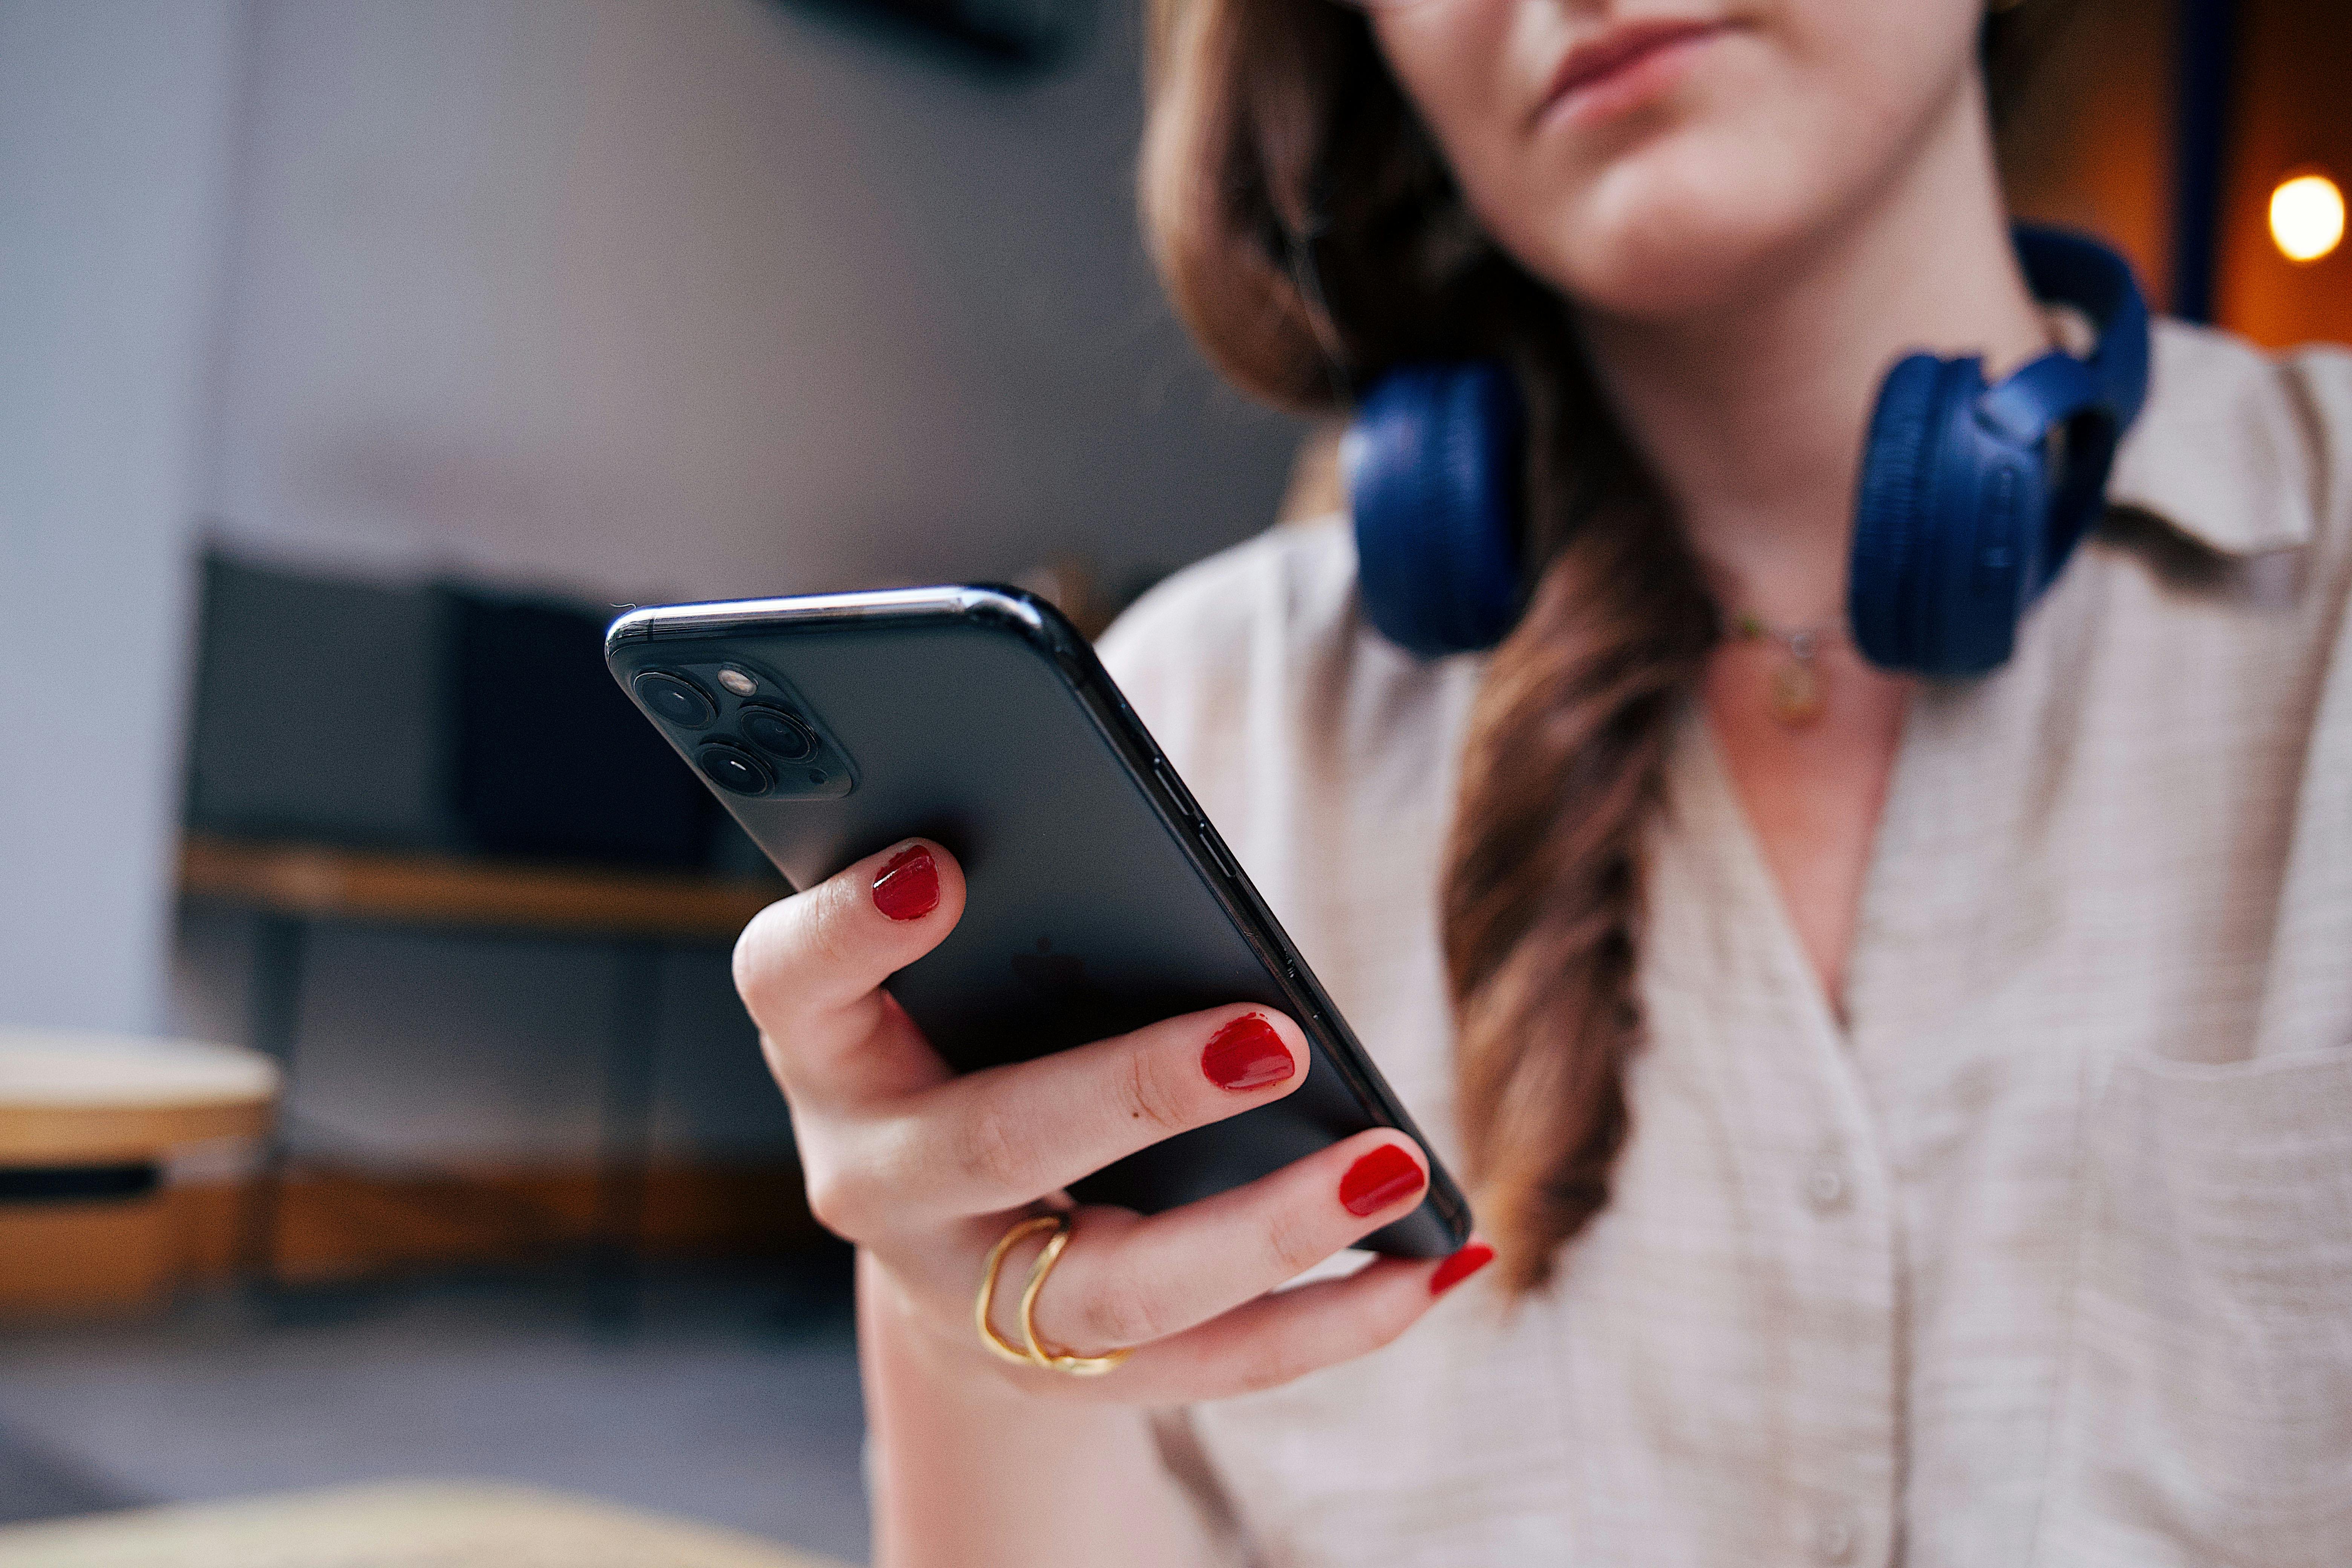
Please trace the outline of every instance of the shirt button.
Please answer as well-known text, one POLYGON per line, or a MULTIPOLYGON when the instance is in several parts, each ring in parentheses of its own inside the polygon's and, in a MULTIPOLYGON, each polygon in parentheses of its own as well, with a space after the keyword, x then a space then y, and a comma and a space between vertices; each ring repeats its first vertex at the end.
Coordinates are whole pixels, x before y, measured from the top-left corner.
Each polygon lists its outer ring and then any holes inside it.
POLYGON ((1844 1205, 1849 1194, 1849 1183, 1838 1162, 1824 1156, 1813 1166, 1805 1183, 1805 1200, 1817 1212, 1825 1214, 1837 1210, 1844 1205))
POLYGON ((1857 1542, 1857 1531, 1851 1521, 1843 1517, 1833 1516, 1823 1521, 1817 1531, 1814 1543, 1816 1555, 1821 1562, 1835 1564, 1847 1563, 1853 1558, 1857 1542))

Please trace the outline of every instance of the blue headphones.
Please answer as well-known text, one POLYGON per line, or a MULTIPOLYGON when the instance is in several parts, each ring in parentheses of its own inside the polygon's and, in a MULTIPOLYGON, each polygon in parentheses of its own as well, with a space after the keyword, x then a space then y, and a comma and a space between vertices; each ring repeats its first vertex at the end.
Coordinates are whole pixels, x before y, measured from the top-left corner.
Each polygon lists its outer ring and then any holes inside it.
MULTIPOLYGON (((2009 658, 2022 615, 2055 578, 2100 505, 2116 446, 2144 402, 2149 359, 2149 315, 2126 261, 2097 242, 2062 231, 2018 226, 2012 237, 2035 296, 2082 310, 2097 329, 2095 349, 2085 360, 2053 351, 1988 389, 1979 359, 1910 354, 1884 381, 1864 446, 1850 564, 1848 614, 1856 646, 1877 667, 1936 677, 1981 675, 2009 658)), ((1378 380, 1361 402, 1344 446, 1366 615, 1387 638, 1422 658, 1487 647, 1500 641, 1518 617, 1527 591, 1518 558, 1521 411, 1508 373, 1493 362, 1401 366, 1378 380)))

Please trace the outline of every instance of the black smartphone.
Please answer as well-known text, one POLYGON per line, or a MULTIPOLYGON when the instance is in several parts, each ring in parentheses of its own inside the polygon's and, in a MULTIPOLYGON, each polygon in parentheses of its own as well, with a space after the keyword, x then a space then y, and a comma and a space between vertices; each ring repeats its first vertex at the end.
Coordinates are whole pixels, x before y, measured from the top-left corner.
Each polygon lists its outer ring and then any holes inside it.
MULTIPOLYGON (((635 609, 613 623, 605 647, 614 677, 796 889, 808 887, 906 836, 929 837, 957 856, 968 881, 967 907, 956 930, 932 952, 891 977, 887 987, 958 1071, 1028 1059, 1201 1008, 1242 1001, 1280 1009, 1300 1024, 1315 1053, 1304 1085, 1291 1095, 1129 1156, 1073 1186, 1075 1196, 1154 1213, 1233 1188, 1358 1131, 1389 1126, 1428 1146, 1293 945, 1079 634, 1048 603, 1013 588, 963 585, 635 609)), ((1416 1212, 1368 1237, 1370 1249, 1411 1257, 1443 1257, 1467 1240, 1472 1218, 1461 1190, 1433 1156, 1431 1186, 1416 1212)))

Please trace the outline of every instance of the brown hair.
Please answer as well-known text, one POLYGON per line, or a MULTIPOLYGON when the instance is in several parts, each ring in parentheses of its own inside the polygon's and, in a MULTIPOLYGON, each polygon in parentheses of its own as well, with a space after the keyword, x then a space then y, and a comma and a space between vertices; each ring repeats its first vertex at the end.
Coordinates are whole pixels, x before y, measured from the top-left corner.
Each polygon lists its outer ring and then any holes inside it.
POLYGON ((1611 1166, 1630 1129, 1623 1071, 1641 1033, 1635 984, 1643 834, 1661 796, 1670 721, 1717 637, 1716 613, 1683 536, 1600 395, 1560 298, 1494 246, 1470 215, 1435 144, 1391 78, 1362 16, 1329 0, 1153 0, 1151 96, 1139 190, 1152 252, 1181 315, 1223 373, 1246 391, 1292 410, 1329 411, 1386 366, 1412 360, 1499 359, 1511 367, 1528 413, 1521 547, 1532 589, 1521 621, 1492 655, 1468 723, 1442 895, 1443 942, 1455 1016, 1458 1107, 1485 1230, 1515 1291, 1546 1283, 1557 1253, 1607 1202, 1611 1166))
POLYGON ((1633 991, 1639 838, 1660 783, 1668 714, 1712 641, 1712 614, 1696 572, 1594 388, 1559 299, 1491 244, 1470 216, 1435 146, 1391 79, 1361 18, 1326 0, 1163 0, 1155 9, 1154 100, 1143 160, 1142 202, 1156 256, 1179 310, 1226 374, 1248 391, 1289 408, 1325 409, 1346 400, 1349 383, 1406 360, 1497 357, 1512 366, 1528 413, 1522 550, 1534 586, 1525 616, 1493 655, 1469 723, 1442 900, 1445 956, 1456 1016, 1460 1110, 1485 1227, 1516 1288, 1543 1282, 1554 1253, 1605 1201, 1609 1167, 1628 1127, 1622 1068, 1638 1033, 1633 991))

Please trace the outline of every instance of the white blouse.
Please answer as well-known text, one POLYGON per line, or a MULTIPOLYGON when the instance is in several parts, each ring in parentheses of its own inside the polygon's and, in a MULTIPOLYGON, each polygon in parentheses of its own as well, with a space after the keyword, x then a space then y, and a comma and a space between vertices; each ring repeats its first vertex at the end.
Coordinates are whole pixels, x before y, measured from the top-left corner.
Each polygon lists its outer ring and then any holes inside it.
MULTIPOLYGON (((1390 1349, 1274 1391, 1169 1413, 1170 1458, 1245 1561, 1272 1565, 1691 1564, 2352 1566, 2352 354, 2311 350, 2275 363, 2221 334, 2161 325, 2151 399, 2120 457, 2105 522, 2026 622, 2016 658, 1987 679, 1927 685, 1913 703, 1864 889, 1840 1026, 1799 947, 1702 720, 1684 718, 1652 856, 1642 976, 1649 1036, 1629 1075, 1633 1123, 1607 1210, 1567 1249, 1552 1289, 1508 1311, 1490 1275, 1473 1279, 1390 1349)), ((1381 641, 1359 616, 1350 536, 1338 521, 1279 530, 1182 574, 1139 604, 1105 642, 1109 666, 1433 1142, 1461 1172, 1435 901, 1460 732, 1482 669, 1476 656, 1420 663, 1381 641)))

